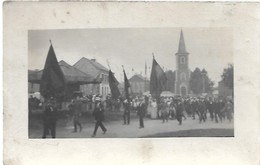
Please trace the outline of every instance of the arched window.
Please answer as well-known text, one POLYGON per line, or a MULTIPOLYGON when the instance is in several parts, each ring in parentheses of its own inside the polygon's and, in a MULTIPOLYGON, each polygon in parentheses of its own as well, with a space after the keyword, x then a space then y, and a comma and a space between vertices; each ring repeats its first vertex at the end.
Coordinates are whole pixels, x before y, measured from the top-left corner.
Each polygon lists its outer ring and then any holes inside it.
POLYGON ((181 57, 180 62, 182 63, 180 64, 185 64, 185 57, 181 57))
POLYGON ((181 77, 181 81, 186 81, 186 75, 183 71, 180 76, 181 77))

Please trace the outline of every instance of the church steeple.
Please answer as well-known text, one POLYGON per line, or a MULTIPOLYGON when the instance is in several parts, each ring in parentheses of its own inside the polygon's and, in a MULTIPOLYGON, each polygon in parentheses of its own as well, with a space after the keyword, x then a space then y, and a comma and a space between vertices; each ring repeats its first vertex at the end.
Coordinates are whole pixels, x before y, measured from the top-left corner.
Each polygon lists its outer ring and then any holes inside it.
POLYGON ((178 51, 175 55, 176 55, 176 65, 175 78, 176 76, 175 85, 175 93, 179 95, 185 96, 190 93, 190 79, 189 60, 189 54, 186 50, 183 33, 182 29, 181 31, 179 40, 179 44, 178 51))
POLYGON ((189 53, 186 51, 185 40, 184 42, 183 32, 181 28, 181 31, 179 43, 178 52, 175 54, 184 54, 189 53))

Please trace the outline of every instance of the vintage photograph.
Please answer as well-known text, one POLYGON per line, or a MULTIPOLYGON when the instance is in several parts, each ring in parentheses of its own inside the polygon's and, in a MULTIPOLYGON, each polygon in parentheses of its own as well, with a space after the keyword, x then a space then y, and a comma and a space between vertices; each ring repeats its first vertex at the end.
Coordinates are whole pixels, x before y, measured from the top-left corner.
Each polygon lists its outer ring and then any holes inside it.
POLYGON ((55 2, 51 1, 33 2, 6 1, 3 5, 3 124, 3 161, 5 165, 44 165, 48 164, 111 165, 150 165, 167 164, 190 165, 234 165, 259 165, 260 118, 259 114, 260 62, 259 54, 260 28, 260 3, 248 2, 223 2, 139 1, 83 1, 55 2))
POLYGON ((176 137, 234 137, 234 117, 233 52, 233 37, 232 28, 189 28, 176 27, 172 28, 110 28, 76 29, 42 30, 28 30, 28 129, 29 138, 153 138, 176 137))

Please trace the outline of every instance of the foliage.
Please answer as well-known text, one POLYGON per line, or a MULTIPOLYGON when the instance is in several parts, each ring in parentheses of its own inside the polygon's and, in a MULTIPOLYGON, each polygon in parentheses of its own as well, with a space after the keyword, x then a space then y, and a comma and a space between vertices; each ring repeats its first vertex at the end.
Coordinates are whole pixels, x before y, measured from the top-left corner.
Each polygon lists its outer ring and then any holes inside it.
POLYGON ((206 70, 204 69, 200 70, 199 68, 195 68, 195 69, 192 73, 191 71, 190 82, 190 88, 194 94, 199 94, 203 93, 203 85, 205 85, 205 92, 208 93, 212 92, 213 85, 214 85, 213 81, 211 81, 206 70))
POLYGON ((222 77, 222 81, 223 81, 225 85, 231 89, 233 89, 233 65, 231 64, 229 64, 228 67, 223 70, 223 73, 221 77, 222 77))

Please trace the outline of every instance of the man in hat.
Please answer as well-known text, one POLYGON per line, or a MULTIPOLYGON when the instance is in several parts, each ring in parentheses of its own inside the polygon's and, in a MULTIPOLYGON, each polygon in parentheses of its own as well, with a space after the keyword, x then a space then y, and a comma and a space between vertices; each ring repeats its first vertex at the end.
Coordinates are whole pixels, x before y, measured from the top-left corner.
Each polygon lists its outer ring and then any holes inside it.
POLYGON ((99 96, 97 96, 95 102, 95 106, 93 114, 94 118, 95 116, 95 120, 96 122, 95 127, 92 137, 95 137, 96 135, 97 130, 99 126, 100 126, 103 132, 103 134, 105 134, 107 130, 104 126, 102 122, 104 119, 104 107, 101 101, 101 97, 99 96))
POLYGON ((138 128, 144 128, 144 124, 143 119, 145 115, 145 111, 146 107, 145 104, 145 100, 140 98, 139 101, 139 106, 138 104, 137 110, 138 112, 137 113, 139 116, 139 123, 140 127, 138 128))
POLYGON ((43 124, 44 128, 43 130, 43 134, 42 138, 46 138, 46 136, 49 132, 50 130, 52 138, 56 138, 56 129, 57 113, 56 102, 54 98, 52 97, 47 101, 47 105, 46 103, 43 119, 43 124))
POLYGON ((73 115, 74 131, 72 132, 77 132, 77 126, 79 126, 79 129, 80 133, 82 130, 82 126, 80 122, 81 112, 82 101, 81 101, 79 96, 78 95, 74 101, 73 99, 72 107, 71 105, 73 111, 73 115))
POLYGON ((124 109, 124 115, 123 113, 124 125, 127 125, 125 124, 129 125, 130 123, 130 103, 126 98, 126 101, 125 99, 123 103, 124 109))
POLYGON ((181 99, 178 99, 176 110, 176 118, 179 123, 180 126, 182 123, 182 119, 183 115, 184 107, 183 103, 181 99))

